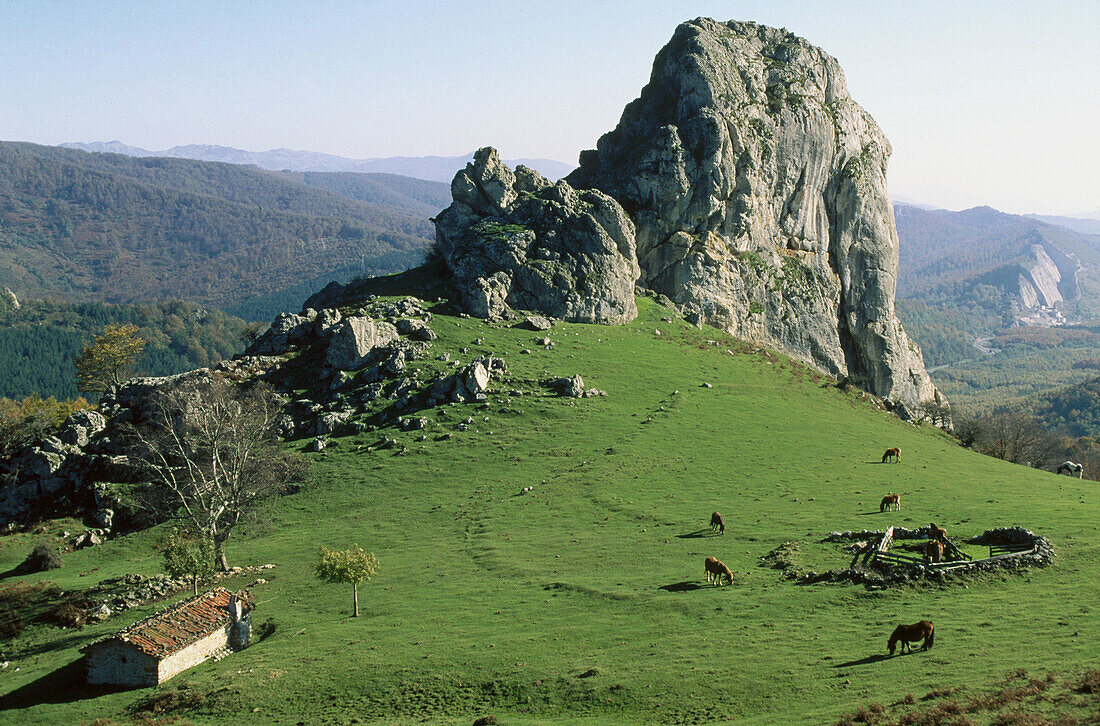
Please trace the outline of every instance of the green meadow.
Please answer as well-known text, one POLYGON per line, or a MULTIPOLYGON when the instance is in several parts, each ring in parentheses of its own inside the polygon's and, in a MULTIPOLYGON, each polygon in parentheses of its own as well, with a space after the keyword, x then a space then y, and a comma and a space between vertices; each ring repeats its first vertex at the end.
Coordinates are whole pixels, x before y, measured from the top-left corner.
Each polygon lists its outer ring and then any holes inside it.
MULTIPOLYGON (((467 724, 491 714, 502 724, 831 724, 866 704, 881 704, 884 724, 930 693, 990 693, 1020 668, 1060 684, 1075 682, 1100 659, 1100 485, 1009 464, 969 452, 932 427, 905 424, 866 396, 781 355, 687 324, 650 300, 639 299, 639 319, 624 327, 557 324, 546 334, 435 312, 432 358, 411 364, 426 379, 451 365, 433 358, 446 350, 453 362, 491 353, 507 360, 508 373, 493 379, 487 404, 453 404, 425 410, 427 430, 402 432, 396 426, 342 438, 314 458, 311 484, 280 499, 265 519, 229 541, 231 565, 276 564, 253 591, 255 643, 246 650, 188 671, 156 689, 96 690, 80 685, 79 647, 156 609, 148 606, 78 630, 35 624, 14 640, 0 642, 0 723, 33 724, 165 722, 204 724, 467 724), (958 542, 992 527, 1020 525, 1050 538, 1058 555, 1053 567, 875 589, 849 584, 801 584, 758 560, 779 545, 793 542, 792 564, 802 570, 844 569, 852 558, 841 545, 822 541, 832 531, 923 526, 933 520, 958 542), (352 588, 320 583, 311 572, 321 545, 343 549, 356 544, 378 555, 381 571, 359 590, 361 617, 350 618, 352 588), (934 649, 884 658, 893 627, 926 619, 937 626, 934 649), (578 373, 607 397, 560 399, 537 381, 578 373), (704 579, 703 558, 717 556, 735 572, 732 586, 712 587, 704 579), (134 708, 159 694, 168 713, 142 715, 134 708), (885 493, 901 494, 901 512, 878 512, 885 493), (714 536, 707 524, 715 509, 725 515, 726 533, 714 536), (901 447, 901 463, 880 464, 884 448, 901 447), (382 436, 398 439, 397 450, 374 448, 382 436), (554 342, 551 351, 534 344, 544 334, 554 342)), ((21 578, 75 590, 126 572, 158 573, 159 527, 66 555, 64 568, 21 578)), ((1012 707, 1087 724, 1100 703, 1067 687, 1064 696, 1019 700, 1012 707)), ((0 573, 21 562, 35 536, 0 537, 0 573)), ((949 723, 1000 723, 994 708, 949 723)), ((46 524, 49 534, 77 526, 64 520, 46 524)))

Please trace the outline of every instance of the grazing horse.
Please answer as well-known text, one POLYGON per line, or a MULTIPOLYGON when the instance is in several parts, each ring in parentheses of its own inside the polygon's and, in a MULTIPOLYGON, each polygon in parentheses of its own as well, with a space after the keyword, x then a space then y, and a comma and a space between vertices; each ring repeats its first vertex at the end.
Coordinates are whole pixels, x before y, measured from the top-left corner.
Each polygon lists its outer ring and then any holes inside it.
POLYGON ((712 576, 714 584, 721 585, 723 576, 727 579, 728 583, 732 585, 732 572, 725 564, 713 557, 707 557, 705 560, 705 570, 707 581, 712 583, 712 576))
POLYGON ((725 528, 723 519, 720 513, 716 512, 713 512, 710 519, 710 527, 712 531, 718 530, 720 534, 724 534, 725 528))
POLYGON ((938 563, 944 560, 945 549, 943 543, 938 540, 929 540, 925 545, 925 556, 933 563, 938 563))
POLYGON ((1057 474, 1061 474, 1064 473, 1071 476, 1075 473, 1077 474, 1078 478, 1083 478, 1083 473, 1084 469, 1083 465, 1067 460, 1060 465, 1057 470, 1057 474))
POLYGON ((892 509, 900 511, 900 494, 889 494, 884 496, 880 504, 880 512, 888 511, 886 509, 892 509))
POLYGON ((929 525, 929 537, 933 540, 938 540, 942 542, 946 541, 946 530, 937 526, 933 521, 929 525))
POLYGON ((908 643, 923 639, 922 650, 927 650, 933 647, 934 639, 934 625, 929 621, 921 621, 912 625, 899 625, 893 632, 888 642, 888 650, 890 655, 894 655, 897 642, 901 641, 902 653, 906 652, 907 647, 912 652, 912 646, 908 643))
POLYGON ((886 463, 890 458, 894 459, 895 463, 900 462, 900 457, 901 453, 900 448, 896 447, 888 448, 883 455, 882 459, 882 463, 886 463))

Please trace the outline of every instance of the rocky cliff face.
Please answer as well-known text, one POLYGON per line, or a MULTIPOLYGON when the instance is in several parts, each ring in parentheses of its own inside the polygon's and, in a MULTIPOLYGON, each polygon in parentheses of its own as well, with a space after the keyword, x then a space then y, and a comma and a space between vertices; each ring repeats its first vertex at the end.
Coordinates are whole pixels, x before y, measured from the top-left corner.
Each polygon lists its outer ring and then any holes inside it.
POLYGON ((902 411, 940 397, 926 373, 919 348, 907 338, 893 310, 899 247, 885 177, 890 146, 872 118, 848 96, 844 75, 835 59, 788 32, 754 24, 699 19, 682 24, 656 59, 649 84, 625 110, 617 128, 600 139, 597 149, 581 154, 581 167, 565 179, 572 187, 600 189, 621 203, 634 222, 641 284, 669 297, 698 320, 779 348, 900 405, 902 411))

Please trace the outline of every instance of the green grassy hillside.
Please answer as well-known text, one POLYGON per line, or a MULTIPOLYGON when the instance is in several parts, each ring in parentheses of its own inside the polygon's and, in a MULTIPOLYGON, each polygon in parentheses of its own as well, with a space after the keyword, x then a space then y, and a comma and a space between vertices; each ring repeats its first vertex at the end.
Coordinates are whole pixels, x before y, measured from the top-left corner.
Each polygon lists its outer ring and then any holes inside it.
MULTIPOLYGON (((829 724, 864 703, 882 703, 895 720, 905 696, 944 691, 980 694, 1020 667, 1066 681, 1095 665, 1100 624, 1100 490, 1093 484, 1011 465, 967 452, 936 430, 905 424, 854 390, 844 391, 800 363, 664 317, 671 313, 642 299, 638 321, 619 327, 556 324, 551 351, 533 344, 537 333, 436 313, 434 351, 464 362, 483 352, 505 356, 509 375, 493 381, 488 405, 448 405, 423 413, 431 422, 425 433, 390 430, 346 437, 315 458, 313 484, 279 501, 269 523, 230 543, 232 564, 275 563, 267 584, 255 587, 257 629, 271 634, 245 651, 195 668, 159 688, 104 693, 79 686, 78 648, 152 610, 145 608, 77 631, 36 624, 0 647, 10 666, 0 671, 0 723, 43 724, 130 720, 128 709, 153 695, 188 686, 197 696, 174 714, 196 724, 467 723, 491 713, 503 724, 725 723, 753 724, 829 724), (796 542, 796 566, 816 570, 847 566, 850 556, 822 538, 836 530, 925 525, 932 520, 960 539, 995 526, 1022 525, 1050 537, 1060 557, 1047 569, 877 590, 846 584, 798 585, 757 560, 783 542, 796 542), (382 570, 360 590, 361 618, 351 619, 351 588, 320 584, 310 572, 320 544, 345 549, 356 542, 379 557, 382 570), (932 651, 884 659, 887 637, 896 624, 932 619, 938 636, 932 651), (578 373, 608 396, 574 400, 554 397, 531 381, 578 373), (732 587, 706 586, 702 560, 718 556, 736 573, 732 587), (887 491, 901 493, 902 511, 879 515, 878 502, 887 491), (398 439, 409 453, 368 449, 382 434, 398 439), (706 523, 713 509, 725 514, 726 535, 712 536, 706 523), (902 447, 901 464, 878 463, 889 446, 902 447)), ((75 590, 126 572, 159 572, 155 529, 67 555, 64 568, 25 578, 75 590)), ((18 564, 34 539, 30 534, 0 537, 0 573, 18 564)), ((1033 709, 1085 716, 1091 707, 1073 699, 1039 702, 1033 709)), ((450 364, 433 359, 411 365, 437 371, 450 364)), ((968 723, 988 723, 993 716, 979 712, 968 723)))

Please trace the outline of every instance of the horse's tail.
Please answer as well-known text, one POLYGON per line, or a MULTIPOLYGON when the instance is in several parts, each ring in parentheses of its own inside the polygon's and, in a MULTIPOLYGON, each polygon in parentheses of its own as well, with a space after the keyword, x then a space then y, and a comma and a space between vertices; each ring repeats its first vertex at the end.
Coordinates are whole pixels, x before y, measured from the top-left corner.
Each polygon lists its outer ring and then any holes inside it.
POLYGON ((926 648, 931 649, 934 644, 934 635, 935 631, 934 629, 934 625, 930 624, 930 628, 925 645, 926 648))

